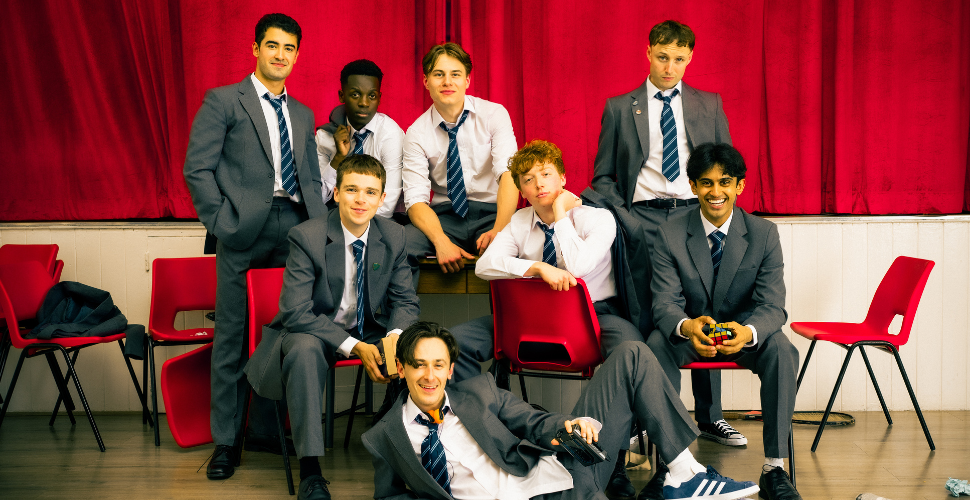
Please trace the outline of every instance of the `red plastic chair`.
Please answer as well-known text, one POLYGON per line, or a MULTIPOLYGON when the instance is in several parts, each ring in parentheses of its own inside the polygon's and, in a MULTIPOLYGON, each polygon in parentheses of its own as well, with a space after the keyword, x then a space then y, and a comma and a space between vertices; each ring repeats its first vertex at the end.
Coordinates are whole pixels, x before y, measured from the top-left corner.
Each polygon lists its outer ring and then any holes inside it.
MULTIPOLYGON (((0 413, 0 426, 2 424, 25 359, 41 355, 47 358, 60 394, 59 402, 63 400, 67 409, 69 418, 75 423, 72 412, 74 407, 73 401, 67 388, 67 380, 73 380, 79 397, 96 438, 100 451, 105 452, 104 445, 75 370, 75 363, 79 350, 94 345, 113 342, 118 342, 136 390, 144 406, 144 397, 128 358, 124 354, 124 333, 103 337, 75 337, 44 339, 29 339, 22 337, 28 331, 19 327, 18 321, 34 318, 48 291, 54 284, 49 269, 36 262, 24 262, 17 264, 0 265, 0 310, 5 318, 10 342, 14 347, 22 350, 0 413), (55 358, 56 351, 61 351, 67 365, 66 375, 61 373, 55 358), (73 357, 68 354, 74 352, 73 357)), ((51 426, 57 411, 57 407, 51 419, 51 426)))
MULTIPOLYGON (((279 300, 282 288, 284 268, 272 268, 268 269, 251 269, 247 274, 249 357, 253 354, 262 336, 262 326, 270 323, 279 311, 279 300)), ((326 389, 325 448, 333 449, 334 419, 346 415, 350 415, 343 448, 348 448, 350 436, 356 412, 368 405, 357 403, 363 372, 362 368, 358 370, 352 403, 350 409, 334 413, 335 368, 351 366, 362 366, 362 360, 355 358, 353 359, 338 359, 329 370, 326 389)), ((290 468, 288 455, 283 453, 289 494, 294 495, 294 488, 290 468)), ((285 417, 281 410, 281 404, 277 400, 281 441, 281 449, 285 449, 283 434, 283 421, 285 417)))
POLYGON ((164 362, 161 371, 161 383, 162 395, 166 410, 167 423, 176 443, 184 449, 213 442, 210 426, 211 374, 211 359, 212 343, 206 345, 170 359, 164 362))
POLYGON ((528 401, 523 376, 550 378, 587 380, 592 377, 595 366, 603 362, 600 347, 600 326, 583 279, 577 279, 577 286, 565 291, 555 291, 540 279, 522 278, 490 281, 491 297, 494 326, 494 357, 496 361, 506 360, 512 373, 518 375, 523 399, 528 401), (536 310, 555 311, 555 314, 537 315, 536 310), (580 375, 569 375, 544 372, 572 372, 580 375))
POLYGON ((895 359, 917 414, 930 449, 935 451, 935 446, 919 406, 914 392, 897 349, 908 342, 918 305, 930 273, 935 264, 933 261, 901 256, 896 258, 877 288, 866 317, 862 323, 821 322, 792 322, 791 327, 794 332, 812 341, 797 382, 800 386, 816 344, 819 340, 832 342, 848 351, 813 443, 812 452, 816 450, 853 352, 857 347, 862 356, 888 423, 892 426, 892 420, 864 348, 866 346, 873 346, 891 353, 895 359), (889 326, 896 315, 904 316, 899 334, 889 334, 889 326))
MULTIPOLYGON (((745 370, 746 368, 734 362, 729 362, 722 361, 718 362, 695 362, 689 363, 681 367, 681 369, 698 370, 717 370, 734 369, 745 370)), ((793 428, 790 423, 789 442, 789 459, 790 479, 793 487, 796 486, 794 449, 793 444, 793 428)), ((659 450, 658 448, 654 464, 659 463, 659 450)))
MULTIPOLYGON (((154 348, 160 346, 169 346, 203 344, 213 342, 214 328, 193 328, 181 330, 174 328, 175 320, 178 313, 186 311, 211 310, 215 309, 216 289, 216 257, 196 257, 194 258, 157 258, 152 263, 152 290, 147 342, 148 362, 143 365, 143 383, 145 387, 143 392, 147 393, 148 374, 144 372, 150 368, 153 421, 158 422, 157 397, 158 389, 155 370, 154 348)), ((200 383, 183 388, 194 396, 198 394, 200 383)), ((160 446, 159 428, 155 426, 155 445, 160 446)), ((169 369, 175 369, 180 364, 174 364, 169 369)), ((173 380, 177 378, 173 374, 168 377, 173 380)))

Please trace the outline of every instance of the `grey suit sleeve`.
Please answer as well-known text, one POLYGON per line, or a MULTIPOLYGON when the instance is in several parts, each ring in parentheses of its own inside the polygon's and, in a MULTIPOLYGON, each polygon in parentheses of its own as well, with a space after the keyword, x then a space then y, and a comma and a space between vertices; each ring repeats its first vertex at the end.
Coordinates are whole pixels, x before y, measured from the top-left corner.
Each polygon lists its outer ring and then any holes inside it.
POLYGON ((716 94, 715 127, 715 143, 725 143, 729 145, 733 145, 729 130, 728 120, 727 119, 723 107, 723 102, 720 94, 716 94))
POLYGON ((784 281, 784 263, 779 234, 776 226, 771 224, 765 240, 765 255, 758 272, 751 298, 753 308, 750 316, 742 323, 752 325, 757 329, 759 337, 758 345, 763 345, 764 340, 780 330, 787 320, 787 313, 784 307, 786 292, 784 281))
POLYGON ((326 208, 323 204, 323 197, 322 192, 323 186, 315 137, 314 118, 312 110, 307 109, 307 129, 309 132, 305 136, 306 144, 304 148, 304 152, 308 165, 311 178, 311 192, 306 194, 303 199, 310 218, 326 215, 326 208))
POLYGON ((685 313, 686 301, 683 295, 683 288, 676 264, 670 252, 667 236, 662 225, 657 231, 651 258, 653 272, 650 286, 653 297, 653 304, 652 309, 654 322, 659 331, 669 340, 670 335, 674 334, 679 321, 689 316, 685 313))
POLYGON ((545 449, 554 450, 551 440, 556 437, 558 430, 564 427, 565 420, 573 420, 567 415, 536 410, 532 406, 510 392, 498 388, 493 384, 488 385, 494 393, 498 408, 496 415, 514 435, 545 449))
MULTIPOLYGON (((419 302, 415 287, 412 283, 412 271, 407 262, 406 241, 403 241, 395 260, 393 272, 386 293, 388 307, 390 311, 387 330, 399 329, 404 330, 417 321, 420 313, 419 302)), ((402 237, 406 233, 402 232, 402 237)))
MULTIPOLYGON (((319 314, 314 309, 315 302, 313 296, 316 283, 316 267, 311 255, 323 255, 323 246, 320 241, 312 241, 298 225, 289 231, 290 250, 285 269, 283 285, 280 298, 280 311, 275 321, 281 322, 286 331, 292 333, 303 333, 315 335, 335 350, 348 337, 347 333, 324 314, 319 314), (319 247, 317 252, 313 252, 311 245, 319 247)), ((319 262, 320 268, 326 268, 325 262, 319 262)))
POLYGON ((607 100, 602 116, 598 147, 594 165, 594 171, 591 185, 595 191, 610 199, 615 207, 624 207, 624 200, 618 191, 616 179, 617 172, 616 159, 618 136, 617 123, 617 117, 612 108, 610 100, 607 100))
POLYGON ((201 221, 208 231, 220 237, 216 222, 217 215, 222 206, 227 203, 215 179, 215 171, 220 162, 228 125, 225 107, 217 92, 209 90, 206 94, 202 105, 196 115, 192 124, 183 172, 194 206, 201 221))

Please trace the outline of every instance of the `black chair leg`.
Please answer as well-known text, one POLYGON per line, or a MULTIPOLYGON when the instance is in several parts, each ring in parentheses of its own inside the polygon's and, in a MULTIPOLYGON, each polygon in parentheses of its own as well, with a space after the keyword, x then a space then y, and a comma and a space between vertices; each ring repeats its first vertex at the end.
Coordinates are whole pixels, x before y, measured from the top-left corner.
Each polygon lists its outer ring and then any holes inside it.
MULTIPOLYGON (((2 377, 11 345, 8 335, 4 335, 2 339, 0 339, 0 380, 2 380, 2 377)), ((3 404, 4 398, 0 396, 0 404, 3 404)))
POLYGON ((854 345, 849 347, 834 388, 820 424, 811 449, 812 453, 816 451, 820 438, 825 426, 841 384, 850 361, 853 350, 857 347, 854 345))
MULTIPOLYGON (((146 395, 142 390, 130 360, 125 353, 125 347, 123 339, 119 339, 118 344, 120 347, 123 359, 125 362, 134 387, 142 408, 142 412, 143 416, 147 416, 148 412, 146 395)), ((154 427, 154 420, 150 419, 148 423, 154 427)))
POLYGON ((364 370, 362 366, 357 371, 357 376, 349 415, 347 428, 345 433, 344 448, 345 449, 349 448, 349 442, 356 413, 358 409, 358 398, 364 370))
MULTIPOLYGON (((335 370, 332 366, 328 371, 326 387, 325 429, 325 449, 330 451, 333 447, 334 419, 335 409, 334 411, 335 399, 335 370)), ((362 365, 358 370, 363 370, 362 365)))
MULTIPOLYGON (((62 374, 58 365, 53 351, 49 351, 45 353, 51 372, 59 391, 57 399, 49 421, 49 426, 53 426, 59 411, 60 407, 63 401, 68 416, 72 425, 76 425, 76 420, 73 414, 76 407, 70 394, 67 388, 67 380, 71 378, 70 368, 66 375, 62 374)), ((76 363, 79 351, 75 351, 73 356, 72 363, 76 363)))
MULTIPOLYGON (((368 376, 365 380, 365 414, 370 415, 374 415, 374 387, 373 382, 368 376)), ((362 365, 360 369, 363 369, 362 365)))
POLYGON ((859 345, 859 350, 863 358, 869 375, 886 418, 889 425, 893 424, 891 417, 880 388, 873 371, 869 360, 863 346, 859 345))
MULTIPOLYGON (((152 402, 152 415, 155 422, 159 422, 158 411, 158 400, 156 374, 154 356, 154 343, 150 340, 148 340, 147 351, 147 367, 150 371, 152 402)), ((160 434, 159 425, 154 425, 154 438, 155 446, 160 446, 160 434)))
POLYGON ((246 390, 243 408, 243 415, 242 424, 238 430, 234 442, 233 450, 235 461, 235 466, 241 466, 241 457, 244 446, 246 432, 248 425, 248 421, 253 394, 253 390, 246 390))
MULTIPOLYGON (((142 373, 142 391, 146 398, 146 405, 149 392, 148 385, 148 352, 151 339, 149 335, 146 335, 143 354, 142 373)), ((143 426, 151 415, 151 414, 147 409, 143 413, 143 426)))
POLYGON ((790 422, 789 443, 789 460, 790 478, 793 488, 796 488, 795 465, 795 457, 793 441, 793 426, 790 422))
POLYGON ((280 439, 281 450, 283 450, 282 454, 289 495, 295 495, 295 491, 294 484, 291 472, 291 467, 286 445, 284 430, 284 426, 285 416, 283 412, 281 401, 278 400, 273 403, 275 403, 276 413, 276 418, 278 426, 278 431, 280 439))
MULTIPOLYGON (((71 378, 73 378, 76 390, 98 443, 100 451, 104 452, 105 448, 91 411, 78 378, 75 368, 67 351, 62 346, 57 346, 62 353, 64 358, 68 365, 68 373, 71 378)), ((75 351, 75 356, 76 358, 77 351, 75 351)))
POLYGON ((20 356, 5 397, 4 398, 5 403, 0 408, 0 427, 2 425, 4 418, 10 405, 12 394, 21 372, 22 366, 27 354, 28 349, 23 349, 20 356))
POLYGON ((796 395, 799 389, 806 371, 817 341, 813 340, 810 345, 810 347, 801 368, 800 373, 797 379, 796 388, 796 395))
POLYGON ((522 374, 520 372, 518 375, 521 393, 522 393, 522 400, 528 403, 528 399, 525 380, 522 374))
POLYGON ((899 368, 910 397, 913 403, 929 446, 931 450, 935 450, 935 446, 916 398, 908 376, 902 363, 898 351, 895 346, 889 345, 899 368))

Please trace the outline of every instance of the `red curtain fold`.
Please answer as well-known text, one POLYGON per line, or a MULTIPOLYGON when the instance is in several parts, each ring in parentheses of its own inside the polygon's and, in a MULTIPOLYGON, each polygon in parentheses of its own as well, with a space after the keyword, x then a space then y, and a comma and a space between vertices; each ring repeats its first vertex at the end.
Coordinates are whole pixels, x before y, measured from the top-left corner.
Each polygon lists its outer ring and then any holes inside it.
MULTIPOLYGON (((650 27, 667 18, 679 19, 692 27, 699 38, 685 82, 722 95, 734 142, 749 163, 748 187, 738 203, 750 210, 783 214, 957 213, 970 210, 970 6, 960 0, 925 3, 914 0, 809 0, 804 2, 687 0, 675 5, 618 0, 605 4, 571 0, 418 0, 395 2, 364 0, 343 9, 331 3, 285 1, 272 7, 299 20, 304 32, 301 56, 288 83, 289 92, 312 108, 322 125, 337 102, 340 68, 354 58, 372 58, 385 71, 381 109, 405 129, 431 102, 421 83, 420 59, 431 45, 450 38, 465 45, 475 62, 470 93, 507 106, 520 143, 537 137, 553 141, 564 150, 569 188, 580 192, 591 179, 604 100, 640 86, 648 72, 644 53, 650 27)), ((16 0, 0 4, 0 27, 9 39, 0 91, 9 104, 0 126, 0 144, 8 159, 0 169, 0 220, 75 220, 196 217, 181 173, 190 125, 207 88, 238 82, 254 68, 251 47, 255 23, 268 7, 253 1, 16 0)))

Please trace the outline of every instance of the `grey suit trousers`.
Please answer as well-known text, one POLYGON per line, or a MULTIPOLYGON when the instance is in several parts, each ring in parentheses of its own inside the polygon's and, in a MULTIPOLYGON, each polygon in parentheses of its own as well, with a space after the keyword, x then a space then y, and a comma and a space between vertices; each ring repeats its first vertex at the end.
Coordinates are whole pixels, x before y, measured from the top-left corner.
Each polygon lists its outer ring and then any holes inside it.
MULTIPOLYGON (((477 255, 476 243, 478 238, 494 226, 497 208, 496 204, 468 201, 469 209, 464 218, 453 211, 451 203, 447 202, 431 207, 438 216, 442 229, 452 242, 471 254, 477 255)), ((407 224, 405 228, 408 260, 412 271, 412 283, 417 287, 419 275, 418 260, 426 256, 435 254, 435 247, 421 230, 412 224, 407 224)))
POLYGON ((756 350, 745 349, 732 355, 717 354, 714 358, 702 358, 687 339, 674 339, 673 344, 658 334, 649 336, 647 342, 673 386, 679 389, 681 373, 679 367, 687 363, 698 361, 733 361, 757 374, 761 382, 760 393, 764 423, 763 441, 766 457, 783 458, 788 456, 788 440, 796 393, 796 374, 799 364, 799 355, 797 350, 780 330, 760 340, 756 350))
MULTIPOLYGON (((456 326, 450 329, 460 346, 460 353, 456 364, 452 382, 458 382, 478 375, 482 372, 480 363, 492 359, 494 355, 494 338, 493 315, 486 315, 456 326)), ((608 300, 593 303, 601 329, 601 351, 604 359, 608 358, 617 346, 626 341, 636 341, 643 342, 643 336, 633 324, 621 317, 608 300)))
MULTIPOLYGON (((719 370, 693 371, 691 375, 692 391, 695 402, 695 417, 698 422, 710 424, 723 418, 721 399, 721 375, 719 370)), ((697 210, 695 206, 677 207, 669 209, 653 208, 641 205, 634 205, 630 212, 642 225, 646 245, 652 253, 658 227, 666 221, 686 214, 693 210, 697 210)), ((649 284, 650 277, 646 280, 649 284)))
MULTIPOLYGON (((243 420, 243 408, 249 387, 243 375, 243 369, 248 359, 246 323, 247 298, 246 293, 246 272, 253 268, 284 267, 289 251, 287 234, 292 227, 307 219, 306 209, 284 198, 274 198, 273 205, 259 235, 248 249, 236 250, 218 241, 216 247, 217 271, 217 288, 215 314, 215 332, 212 351, 210 427, 215 445, 234 445, 243 420)), ((277 434, 274 414, 275 410, 272 403, 258 396, 254 396, 249 426, 257 433, 273 435, 277 434)))

